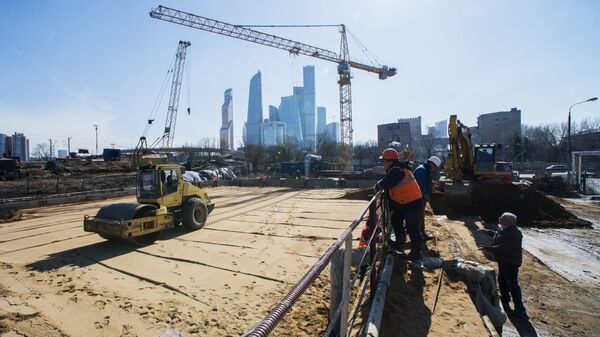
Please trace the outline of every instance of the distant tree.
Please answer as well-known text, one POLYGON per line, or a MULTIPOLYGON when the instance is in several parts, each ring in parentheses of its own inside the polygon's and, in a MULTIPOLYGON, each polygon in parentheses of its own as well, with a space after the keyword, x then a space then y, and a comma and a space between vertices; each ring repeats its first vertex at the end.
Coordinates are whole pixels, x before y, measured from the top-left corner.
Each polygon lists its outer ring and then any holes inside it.
POLYGON ((33 156, 41 159, 42 160, 47 161, 50 157, 51 154, 50 151, 48 143, 39 143, 34 147, 33 152, 33 156))
POLYGON ((354 159, 358 160, 360 168, 368 165, 373 165, 378 159, 380 153, 377 142, 373 140, 370 140, 363 143, 356 143, 354 146, 354 159))
POLYGON ((430 132, 428 135, 423 135, 422 139, 424 154, 425 154, 425 158, 429 158, 433 155, 434 141, 433 133, 430 132))
POLYGON ((318 133, 317 138, 316 151, 318 155, 320 155, 324 161, 334 162, 338 159, 339 155, 339 148, 338 143, 330 138, 327 132, 323 132, 319 134, 318 133))

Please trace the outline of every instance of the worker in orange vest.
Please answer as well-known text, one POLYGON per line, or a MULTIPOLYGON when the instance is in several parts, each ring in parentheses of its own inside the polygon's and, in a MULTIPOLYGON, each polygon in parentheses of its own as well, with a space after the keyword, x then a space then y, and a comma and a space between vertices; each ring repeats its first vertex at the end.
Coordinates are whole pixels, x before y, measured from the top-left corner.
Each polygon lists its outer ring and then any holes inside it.
POLYGON ((423 200, 420 188, 412 173, 407 162, 401 162, 399 159, 399 154, 394 148, 388 148, 383 151, 380 158, 383 162, 386 172, 386 176, 375 185, 376 190, 384 189, 388 197, 388 208, 391 213, 391 224, 394 230, 395 236, 395 244, 390 240, 391 245, 398 253, 403 254, 406 232, 408 232, 411 244, 411 250, 408 256, 409 260, 417 261, 422 259, 421 250, 422 239, 419 227, 418 212, 422 206, 423 200), (402 223, 406 223, 405 227, 402 223))

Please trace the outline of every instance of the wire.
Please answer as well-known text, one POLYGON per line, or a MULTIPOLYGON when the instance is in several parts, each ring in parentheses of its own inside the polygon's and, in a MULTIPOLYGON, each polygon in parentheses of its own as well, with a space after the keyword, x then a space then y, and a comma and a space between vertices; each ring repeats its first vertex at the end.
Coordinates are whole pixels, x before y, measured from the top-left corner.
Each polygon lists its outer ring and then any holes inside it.
POLYGON ((147 123, 142 136, 146 137, 151 126, 152 125, 150 121, 155 121, 163 99, 166 92, 167 82, 169 74, 173 72, 175 66, 176 56, 174 56, 170 67, 166 73, 160 88, 159 93, 155 101, 151 111, 148 117, 148 123, 147 123))
POLYGON ((191 76, 190 77, 191 69, 191 59, 189 51, 187 57, 187 61, 183 66, 185 67, 186 73, 186 79, 187 99, 187 109, 188 115, 190 114, 191 110, 191 84, 190 80, 191 76))
POLYGON ((381 64, 375 56, 371 53, 369 51, 363 43, 347 28, 346 29, 346 30, 349 34, 353 40, 358 46, 361 50, 366 56, 368 58, 372 65, 381 65, 381 64))

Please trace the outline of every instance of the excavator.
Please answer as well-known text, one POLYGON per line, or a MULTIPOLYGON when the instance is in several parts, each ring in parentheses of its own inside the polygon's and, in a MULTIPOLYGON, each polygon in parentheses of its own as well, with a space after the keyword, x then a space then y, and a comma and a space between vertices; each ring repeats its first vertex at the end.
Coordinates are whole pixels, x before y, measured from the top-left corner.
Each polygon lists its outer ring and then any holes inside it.
POLYGON ((503 172, 497 172, 497 165, 501 162, 497 162, 497 145, 492 143, 486 144, 473 144, 471 138, 471 133, 469 128, 460 122, 456 115, 451 115, 449 121, 448 127, 449 141, 449 156, 444 165, 445 177, 440 180, 442 190, 444 194, 443 202, 450 207, 467 207, 475 206, 476 202, 473 197, 475 190, 480 191, 482 186, 486 184, 510 184, 512 181, 512 176, 506 178, 503 172))
POLYGON ((200 230, 205 224, 208 216, 213 210, 215 205, 204 190, 183 179, 184 168, 177 164, 154 164, 150 162, 138 168, 136 181, 137 191, 137 203, 115 203, 102 207, 95 216, 84 215, 84 231, 96 233, 110 241, 129 241, 137 245, 145 245, 153 243, 159 236, 161 231, 181 224, 189 230, 200 230))

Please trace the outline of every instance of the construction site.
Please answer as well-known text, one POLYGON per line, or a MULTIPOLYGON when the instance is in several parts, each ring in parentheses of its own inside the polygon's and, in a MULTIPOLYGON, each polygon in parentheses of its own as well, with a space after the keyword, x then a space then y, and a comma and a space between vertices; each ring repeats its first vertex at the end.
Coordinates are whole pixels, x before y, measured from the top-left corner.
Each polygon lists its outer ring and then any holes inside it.
MULTIPOLYGON (((176 121, 188 110, 178 107, 189 70, 186 60, 192 42, 181 40, 141 136, 132 132, 126 136, 136 146, 98 150, 98 125, 94 123, 96 152, 71 152, 71 136, 65 156, 55 157, 51 138, 49 155, 29 156, 28 142, 21 133, 0 141, 0 318, 0 337, 33 336, 140 336, 172 337, 193 336, 316 336, 405 337, 479 336, 536 337, 557 336, 600 337, 600 177, 600 143, 597 131, 578 129, 571 138, 571 108, 579 104, 597 102, 597 96, 573 104, 569 110, 568 128, 553 148, 559 155, 536 154, 535 144, 525 147, 536 131, 521 132, 521 113, 518 109, 518 134, 500 135, 515 143, 486 141, 481 115, 476 127, 469 127, 455 114, 446 114, 443 142, 427 144, 418 119, 420 143, 393 133, 411 129, 414 119, 379 125, 374 145, 355 141, 357 111, 353 113, 352 83, 359 72, 388 82, 399 70, 376 62, 358 62, 349 54, 347 25, 264 25, 234 24, 159 5, 144 18, 161 28, 176 26, 179 31, 236 39, 333 65, 339 104, 339 143, 316 138, 313 111, 312 141, 304 134, 303 145, 264 145, 266 127, 287 125, 275 118, 284 107, 269 106, 270 119, 258 126, 259 143, 253 143, 253 123, 244 123, 243 144, 234 149, 232 120, 231 89, 226 90, 220 144, 181 145, 174 132, 195 127, 189 122, 176 121), (518 278, 525 308, 519 308, 514 290, 500 271, 504 231, 516 227, 523 239, 513 250, 519 255, 518 278), (300 29, 329 27, 337 30, 339 52, 261 31, 273 27, 300 29), (151 128, 160 121, 159 109, 167 111, 157 138, 151 128), (402 178, 388 186, 395 168, 401 168, 402 178), (415 216, 425 228, 416 229, 415 216), (506 228, 507 217, 516 221, 506 228), (159 105, 168 96, 165 110, 159 105)), ((294 87, 294 94, 311 90, 305 79, 304 87, 294 87)), ((516 115, 515 108, 494 116, 516 115)), ((357 77, 364 86, 370 80, 357 77)), ((369 51, 357 40, 362 52, 369 51)))

